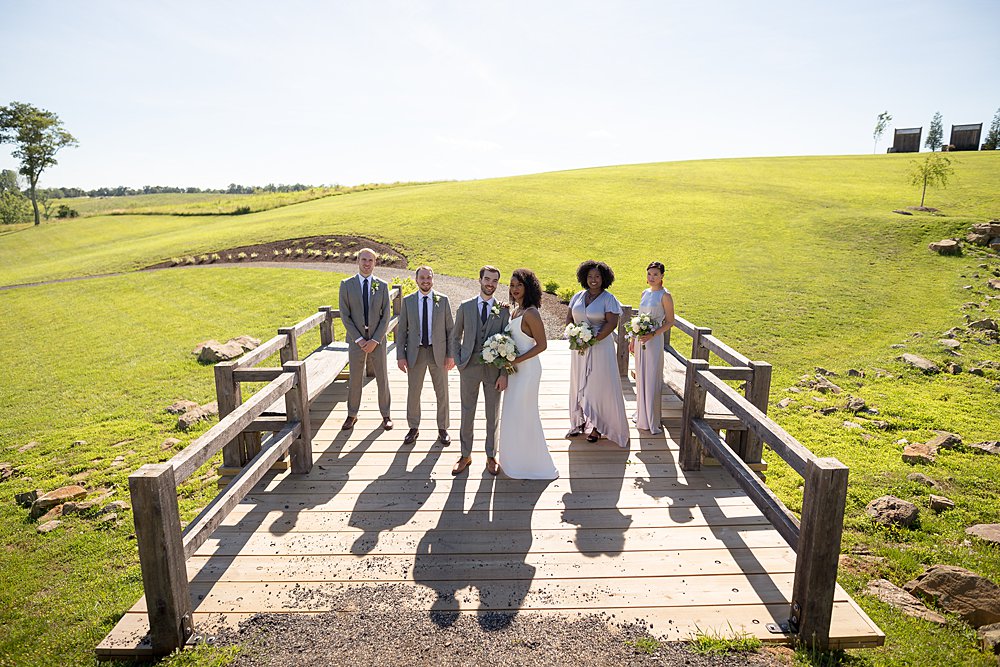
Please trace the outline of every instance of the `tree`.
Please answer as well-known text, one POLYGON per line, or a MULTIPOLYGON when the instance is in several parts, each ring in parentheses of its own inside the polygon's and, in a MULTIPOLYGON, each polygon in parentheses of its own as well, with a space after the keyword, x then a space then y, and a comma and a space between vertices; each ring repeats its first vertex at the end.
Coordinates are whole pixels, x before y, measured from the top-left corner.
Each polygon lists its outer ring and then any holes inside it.
POLYGON ((886 110, 878 115, 876 125, 873 133, 874 143, 873 153, 877 151, 877 145, 882 135, 885 131, 892 120, 892 116, 886 110))
POLYGON ((925 146, 932 151, 936 151, 940 149, 942 145, 943 136, 942 117, 940 112, 936 112, 933 116, 925 142, 925 146))
POLYGON ((947 187, 948 178, 955 172, 951 165, 951 161, 944 153, 931 152, 922 160, 912 160, 911 185, 923 185, 920 207, 923 208, 927 186, 936 186, 947 187))
POLYGON ((984 150, 997 150, 1000 146, 1000 109, 999 107, 993 118, 986 138, 983 147, 984 150))
POLYGON ((9 169, 0 170, 0 193, 11 191, 21 194, 21 189, 20 180, 17 173, 14 171, 9 169))
POLYGON ((18 174, 12 170, 1 170, 0 175, 0 224, 13 224, 23 222, 29 214, 29 206, 27 198, 23 195, 18 174))
POLYGON ((0 143, 12 143, 17 146, 11 155, 21 160, 20 173, 28 179, 29 192, 34 212, 35 225, 41 224, 36 192, 39 178, 43 170, 56 164, 55 155, 61 148, 79 145, 76 140, 63 126, 57 115, 25 103, 13 102, 8 106, 0 107, 0 143))

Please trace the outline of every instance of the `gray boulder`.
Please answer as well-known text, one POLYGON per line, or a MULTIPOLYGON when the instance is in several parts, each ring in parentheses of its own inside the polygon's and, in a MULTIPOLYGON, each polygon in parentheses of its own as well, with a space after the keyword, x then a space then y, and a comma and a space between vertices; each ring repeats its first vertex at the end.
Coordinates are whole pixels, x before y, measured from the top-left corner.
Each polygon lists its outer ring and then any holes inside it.
POLYGON ((238 343, 232 341, 222 344, 215 341, 208 341, 201 349, 198 356, 198 361, 204 363, 215 363, 235 359, 243 355, 244 351, 243 347, 238 343))
POLYGON ((905 615, 926 620, 939 625, 944 625, 948 622, 944 616, 926 608, 918 598, 887 580, 883 579, 878 579, 869 582, 864 592, 897 609, 905 615))
MULTIPOLYGON (((1000 623, 996 623, 979 627, 977 633, 981 643, 981 649, 985 652, 1000 655, 1000 623)), ((1000 659, 998 659, 998 665, 1000 665, 1000 659)))
POLYGON ((961 255, 961 246, 959 242, 953 239, 944 239, 937 242, 933 242, 928 245, 929 249, 941 255, 961 255))
POLYGON ((983 441, 985 442, 974 443, 969 445, 976 453, 993 454, 1000 454, 1000 441, 983 441))
POLYGON ((930 568, 913 580, 904 585, 905 590, 919 597, 935 601, 937 605, 946 610, 955 613, 972 626, 978 628, 985 625, 1000 623, 1000 586, 980 575, 961 567, 946 565, 937 565, 930 568))
POLYGON ((871 501, 866 507, 865 512, 875 521, 884 525, 898 525, 904 527, 908 527, 914 524, 919 516, 919 509, 912 503, 890 495, 886 495, 871 501))
POLYGON ((976 537, 985 541, 1000 545, 1000 524, 995 523, 993 524, 977 524, 966 529, 966 534, 976 537))
POLYGON ((936 373, 940 371, 940 368, 933 362, 927 359, 911 353, 904 353, 899 359, 905 363, 918 369, 926 373, 936 373))

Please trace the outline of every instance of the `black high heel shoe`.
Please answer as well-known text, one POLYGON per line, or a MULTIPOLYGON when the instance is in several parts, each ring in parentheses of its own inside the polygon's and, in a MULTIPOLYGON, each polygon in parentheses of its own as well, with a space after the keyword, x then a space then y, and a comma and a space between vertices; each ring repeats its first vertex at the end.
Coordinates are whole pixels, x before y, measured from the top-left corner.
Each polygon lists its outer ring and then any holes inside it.
POLYGON ((597 442, 601 438, 601 434, 595 429, 587 436, 586 440, 589 442, 597 442))

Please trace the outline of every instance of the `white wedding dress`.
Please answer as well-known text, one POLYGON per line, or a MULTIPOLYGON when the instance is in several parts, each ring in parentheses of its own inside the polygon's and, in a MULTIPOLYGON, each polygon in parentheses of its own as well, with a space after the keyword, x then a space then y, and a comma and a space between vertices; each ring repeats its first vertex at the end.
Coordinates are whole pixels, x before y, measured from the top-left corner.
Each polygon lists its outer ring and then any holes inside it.
MULTIPOLYGON (((540 420, 538 399, 541 374, 540 358, 536 356, 517 365, 517 372, 509 375, 507 388, 503 394, 502 410, 499 431, 499 452, 498 461, 501 469, 509 477, 517 479, 531 479, 552 480, 558 478, 558 471, 548 450, 540 420)), ((535 346, 535 341, 521 330, 523 316, 519 316, 509 322, 507 331, 514 341, 520 354, 535 346)))

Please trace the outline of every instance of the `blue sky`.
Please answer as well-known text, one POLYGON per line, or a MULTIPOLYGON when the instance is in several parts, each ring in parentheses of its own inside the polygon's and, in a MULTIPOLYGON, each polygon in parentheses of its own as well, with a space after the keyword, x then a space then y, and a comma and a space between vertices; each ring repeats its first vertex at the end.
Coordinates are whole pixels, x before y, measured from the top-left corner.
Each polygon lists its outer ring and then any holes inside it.
MULTIPOLYGON (((719 157, 871 153, 875 115, 889 109, 896 127, 928 126, 935 110, 943 114, 946 140, 951 123, 989 122, 1000 104, 1000 2, 581 2, 577 1, 493 2, 39 2, 5 2, 0 25, 0 105, 20 100, 58 113, 81 146, 63 151, 42 180, 45 186, 160 185, 223 187, 230 183, 341 183, 480 178, 603 165, 719 157)), ((16 166, 6 147, 0 148, 0 169, 16 166)), ((878 150, 891 144, 891 128, 878 150)))

